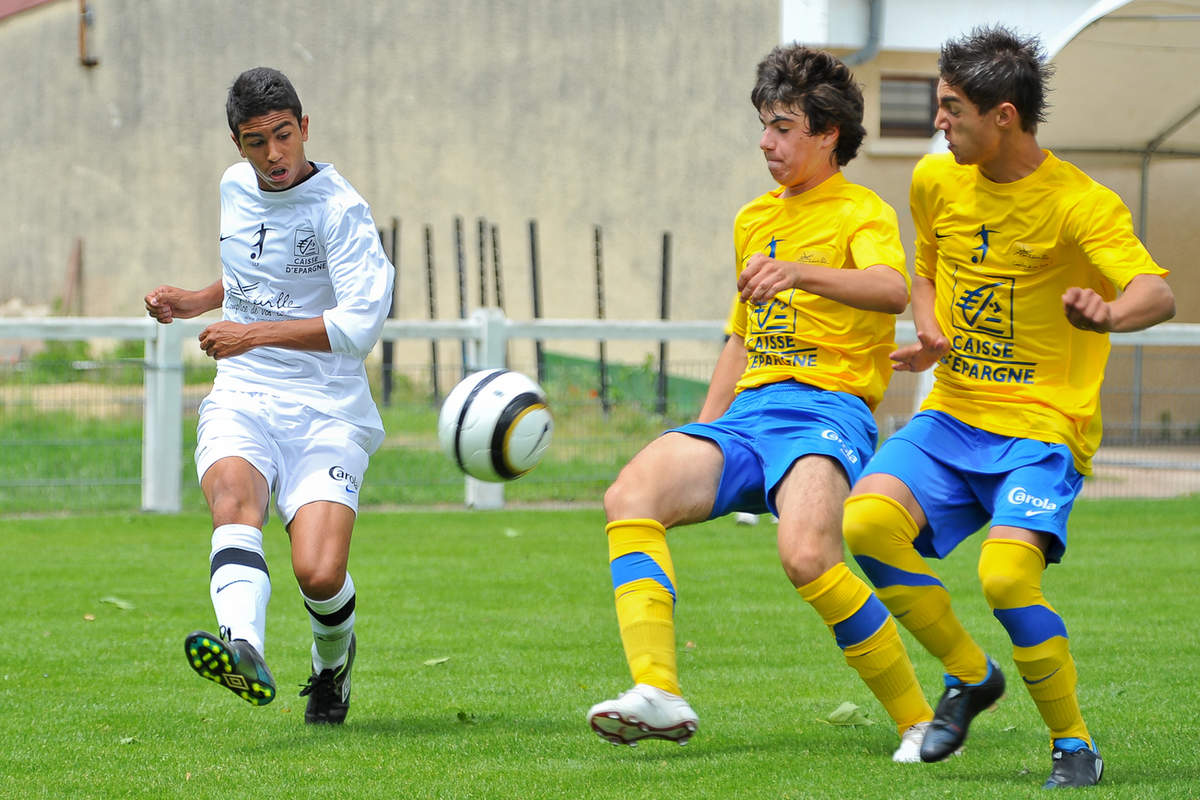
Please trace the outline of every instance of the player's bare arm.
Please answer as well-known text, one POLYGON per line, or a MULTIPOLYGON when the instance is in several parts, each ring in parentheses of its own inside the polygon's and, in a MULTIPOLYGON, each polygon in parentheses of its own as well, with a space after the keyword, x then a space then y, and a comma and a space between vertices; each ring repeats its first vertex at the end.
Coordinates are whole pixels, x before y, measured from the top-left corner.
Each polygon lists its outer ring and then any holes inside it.
POLYGON ((715 366, 703 406, 697 419, 700 422, 710 422, 720 417, 731 405, 735 395, 734 390, 737 382, 746 369, 748 361, 748 353, 741 337, 734 335, 728 338, 715 366))
POLYGON ((224 295, 223 283, 219 280, 201 290, 186 290, 167 285, 159 286, 144 297, 145 306, 149 316, 164 324, 169 324, 174 318, 189 319, 222 306, 224 295))
POLYGON ((950 350, 950 343, 941 330, 934 313, 934 306, 936 295, 936 285, 934 281, 918 275, 913 278, 912 300, 913 316, 919 342, 900 347, 890 355, 895 371, 919 372, 928 369, 939 361, 950 350))
POLYGON ((227 321, 218 322, 205 328, 199 336, 200 345, 206 354, 215 359, 226 358, 239 355, 257 347, 278 347, 296 350, 330 352, 331 348, 323 317, 272 322, 258 322, 246 324, 227 321))
POLYGON ((1175 315, 1175 302, 1172 290, 1163 278, 1157 275, 1142 274, 1133 278, 1119 297, 1109 303, 1093 290, 1076 287, 1069 288, 1063 296, 1064 311, 1068 320, 1073 326, 1082 330, 1104 333, 1139 331, 1170 319, 1175 315))
POLYGON ((903 312, 908 302, 907 288, 903 275, 882 263, 863 269, 831 269, 825 266, 774 259, 762 253, 754 253, 737 279, 742 301, 757 304, 766 302, 777 293, 791 289, 799 289, 813 293, 858 309, 896 314, 903 312))

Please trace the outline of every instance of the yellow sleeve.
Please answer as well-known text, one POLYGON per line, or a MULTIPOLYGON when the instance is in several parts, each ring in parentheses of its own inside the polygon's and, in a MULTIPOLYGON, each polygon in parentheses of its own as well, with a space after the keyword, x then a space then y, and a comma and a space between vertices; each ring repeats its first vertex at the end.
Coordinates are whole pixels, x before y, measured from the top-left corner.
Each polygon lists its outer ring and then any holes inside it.
POLYGON ((1072 210, 1067 221, 1067 232, 1080 248, 1088 262, 1116 287, 1122 289, 1136 276, 1142 274, 1167 275, 1168 271, 1156 264, 1134 231, 1130 212, 1118 195, 1105 187, 1097 185, 1093 191, 1088 192, 1072 210))
POLYGON ((737 336, 744 339, 746 332, 746 310, 745 305, 740 299, 740 294, 735 290, 732 299, 731 306, 725 327, 725 332, 727 336, 737 336))
POLYGON ((897 214, 888 204, 879 201, 866 217, 856 231, 850 237, 849 247, 856 269, 864 269, 877 265, 887 266, 897 271, 904 277, 907 288, 911 289, 911 283, 906 267, 905 256, 899 233, 897 214))
POLYGON ((925 157, 914 169, 910 190, 910 210, 915 228, 914 257, 914 274, 931 280, 935 278, 937 262, 937 247, 932 222, 932 211, 929 199, 929 187, 930 177, 925 157))

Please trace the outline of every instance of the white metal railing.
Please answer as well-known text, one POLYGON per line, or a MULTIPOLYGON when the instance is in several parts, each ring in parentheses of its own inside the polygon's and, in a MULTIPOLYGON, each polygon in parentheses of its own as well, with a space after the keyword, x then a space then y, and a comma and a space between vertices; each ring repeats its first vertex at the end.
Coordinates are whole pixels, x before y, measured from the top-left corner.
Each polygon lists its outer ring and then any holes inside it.
MULTIPOLYGON (((93 318, 51 317, 47 318, 0 318, 0 340, 87 340, 94 339, 143 340, 145 344, 142 464, 142 508, 149 511, 174 512, 181 508, 183 363, 185 342, 195 342, 198 333, 214 319, 180 320, 164 326, 148 318, 93 318)), ((498 308, 478 309, 465 319, 438 321, 387 320, 381 338, 389 340, 455 340, 467 342, 468 368, 475 369, 504 366, 509 340, 531 340, 721 341, 724 337, 724 321, 590 320, 541 319, 521 321, 507 319, 498 308)), ((1113 346, 1200 346, 1200 324, 1167 323, 1142 332, 1111 335, 1113 346)), ((467 478, 465 493, 467 504, 482 509, 503 505, 503 484, 484 483, 467 478)), ((912 321, 897 321, 897 343, 916 342, 912 321)), ((918 382, 914 408, 929 386, 927 380, 918 382)), ((921 375, 931 380, 932 370, 921 375)))

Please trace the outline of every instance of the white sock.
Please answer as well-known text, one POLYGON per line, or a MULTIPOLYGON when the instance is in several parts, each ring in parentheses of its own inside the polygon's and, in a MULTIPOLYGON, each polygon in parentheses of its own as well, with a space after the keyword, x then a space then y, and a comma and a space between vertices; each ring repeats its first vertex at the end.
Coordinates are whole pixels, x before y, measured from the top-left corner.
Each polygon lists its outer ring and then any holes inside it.
POLYGON ((345 661, 354 627, 356 594, 352 577, 347 573, 343 587, 332 597, 325 600, 314 600, 301 593, 308 611, 313 632, 312 660, 314 670, 319 673, 325 669, 335 669, 345 661))
POLYGON ((219 526, 213 531, 210 558, 210 595, 221 633, 226 639, 245 639, 262 654, 265 644, 266 611, 271 591, 271 584, 262 546, 262 531, 248 525, 228 524, 219 526))

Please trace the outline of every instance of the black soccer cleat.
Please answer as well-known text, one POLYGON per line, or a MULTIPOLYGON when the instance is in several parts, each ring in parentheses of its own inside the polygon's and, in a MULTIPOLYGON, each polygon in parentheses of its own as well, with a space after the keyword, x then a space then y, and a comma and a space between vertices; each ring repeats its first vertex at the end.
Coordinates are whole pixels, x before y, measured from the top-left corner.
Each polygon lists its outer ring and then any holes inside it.
POLYGON ((356 650, 356 637, 353 633, 345 662, 336 669, 325 669, 318 673, 314 670, 299 693, 301 697, 308 697, 305 713, 305 723, 310 724, 340 724, 344 722, 349 707, 351 691, 351 672, 356 650))
POLYGON ((936 762, 944 759, 958 750, 965 740, 971 721, 981 712, 992 705, 1005 693, 1005 679, 996 660, 988 656, 988 672, 985 679, 976 684, 963 684, 950 676, 946 676, 947 686, 936 708, 934 718, 931 722, 922 742, 920 755, 922 762, 936 762))
POLYGON ((194 631, 185 638, 185 654, 191 667, 200 675, 227 688, 252 705, 266 705, 274 699, 276 694, 275 681, 263 658, 251 644, 243 639, 228 641, 204 631, 194 631))
POLYGON ((1085 747, 1074 751, 1065 751, 1055 746, 1052 755, 1053 768, 1050 775, 1043 788, 1047 789, 1084 787, 1099 784, 1103 771, 1103 760, 1095 751, 1085 747))

